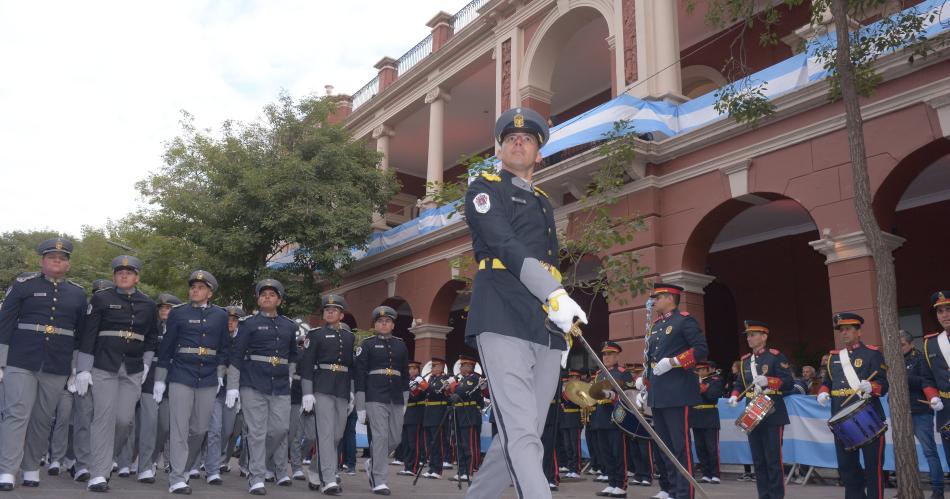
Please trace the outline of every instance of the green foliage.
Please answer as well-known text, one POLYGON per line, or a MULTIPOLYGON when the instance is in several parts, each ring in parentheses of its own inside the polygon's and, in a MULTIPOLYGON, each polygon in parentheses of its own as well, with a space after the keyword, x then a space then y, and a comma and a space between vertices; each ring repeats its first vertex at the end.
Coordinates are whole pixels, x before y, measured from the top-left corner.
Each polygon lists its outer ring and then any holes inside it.
POLYGON ((283 311, 292 315, 309 313, 316 306, 321 283, 334 283, 353 261, 349 249, 364 246, 370 234, 373 213, 385 211, 386 203, 399 189, 393 173, 376 168, 381 156, 362 142, 354 141, 346 130, 327 121, 334 104, 328 98, 307 97, 297 102, 284 93, 276 101, 263 109, 263 119, 249 123, 229 121, 222 125, 219 136, 195 129, 191 115, 184 114, 182 135, 166 144, 163 168, 138 184, 139 191, 153 208, 135 215, 139 227, 186 243, 193 248, 198 265, 214 273, 222 287, 216 295, 216 302, 253 303, 253 283, 260 278, 272 276, 282 280, 288 289, 283 311), (277 271, 268 270, 266 264, 283 251, 293 251, 294 262, 277 271))

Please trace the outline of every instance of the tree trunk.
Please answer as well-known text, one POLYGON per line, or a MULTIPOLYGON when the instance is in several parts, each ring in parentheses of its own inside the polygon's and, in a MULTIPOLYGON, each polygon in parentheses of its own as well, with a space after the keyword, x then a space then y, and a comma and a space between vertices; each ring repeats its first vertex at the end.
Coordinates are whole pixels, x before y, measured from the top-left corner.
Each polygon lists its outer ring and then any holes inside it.
POLYGON ((848 0, 831 0, 831 8, 835 23, 837 40, 836 63, 845 113, 852 167, 855 208, 860 226, 866 237, 876 269, 877 295, 877 309, 885 359, 888 368, 890 419, 895 457, 895 472, 898 479, 898 497, 908 499, 922 497, 920 485, 905 365, 898 338, 899 327, 896 297, 896 278, 892 255, 883 238, 883 234, 872 211, 869 179, 860 106, 851 57, 848 21, 848 0))

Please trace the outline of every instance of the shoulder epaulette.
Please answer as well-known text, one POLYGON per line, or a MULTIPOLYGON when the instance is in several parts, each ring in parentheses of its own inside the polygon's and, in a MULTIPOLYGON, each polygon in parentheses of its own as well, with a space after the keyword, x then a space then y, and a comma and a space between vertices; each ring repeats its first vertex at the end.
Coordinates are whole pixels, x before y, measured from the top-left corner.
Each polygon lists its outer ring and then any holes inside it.
POLYGON ((684 311, 681 311, 679 312, 681 316, 687 316, 691 315, 689 313, 684 311))
POLYGON ((400 341, 404 341, 403 339, 397 336, 393 335, 391 335, 392 340, 393 339, 396 339, 400 341))
POLYGON ((836 350, 832 350, 828 353, 835 355, 837 355, 838 354, 840 350, 834 349, 836 350))
POLYGON ((536 186, 535 185, 534 189, 536 192, 544 196, 544 197, 549 198, 549 197, 543 190, 536 186))
POLYGON ((181 307, 185 305, 185 303, 180 303, 178 304, 172 305, 172 309, 181 307))
POLYGON ((84 290, 84 287, 81 285, 71 280, 67 279, 66 278, 66 282, 75 286, 82 290, 84 290))
POLYGON ((486 180, 492 182, 499 182, 501 181, 501 177, 499 175, 487 172, 482 172, 480 176, 486 180))
POLYGON ((929 338, 934 337, 940 334, 938 331, 937 333, 933 333, 926 335, 925 334, 925 338, 929 338))
POLYGON ((248 319, 252 317, 254 317, 253 313, 252 315, 248 315, 238 318, 239 322, 243 322, 248 319))
POLYGON ((865 346, 870 349, 872 350, 879 351, 880 349, 880 347, 875 345, 868 345, 866 344, 865 346))
POLYGON ((41 273, 39 272, 28 272, 30 273, 25 273, 20 275, 16 277, 16 281, 21 283, 35 278, 41 275, 41 273))
POLYGON ((769 349, 770 352, 774 355, 779 355, 781 352, 779 350, 775 349, 769 349))
POLYGON ((745 360, 745 359, 750 357, 751 355, 751 353, 747 353, 741 357, 741 360, 745 360))

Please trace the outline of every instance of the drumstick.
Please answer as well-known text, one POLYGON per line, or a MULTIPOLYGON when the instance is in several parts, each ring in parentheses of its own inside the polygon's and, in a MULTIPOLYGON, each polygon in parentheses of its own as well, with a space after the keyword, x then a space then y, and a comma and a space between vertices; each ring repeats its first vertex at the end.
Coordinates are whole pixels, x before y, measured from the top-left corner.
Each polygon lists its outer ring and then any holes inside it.
MULTIPOLYGON (((842 404, 842 406, 843 406, 847 405, 850 401, 856 394, 858 392, 855 392, 848 396, 842 404)), ((878 373, 878 371, 874 371, 868 378, 867 381, 871 381, 878 373)))

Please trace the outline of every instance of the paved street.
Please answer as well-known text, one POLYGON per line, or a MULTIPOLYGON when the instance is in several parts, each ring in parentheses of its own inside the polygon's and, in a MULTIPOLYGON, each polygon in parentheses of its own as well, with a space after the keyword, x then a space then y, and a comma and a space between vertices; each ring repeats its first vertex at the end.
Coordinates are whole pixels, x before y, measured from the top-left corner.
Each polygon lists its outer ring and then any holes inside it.
MULTIPOLYGON (((167 494, 165 475, 160 473, 158 483, 151 485, 140 484, 129 478, 114 478, 111 493, 106 495, 87 492, 83 485, 71 481, 68 476, 48 477, 44 473, 40 487, 36 489, 18 487, 11 493, 0 493, 0 498, 36 498, 59 499, 118 497, 129 499, 149 499, 163 497, 181 497, 167 494)), ((455 483, 447 480, 430 480, 422 478, 416 486, 411 486, 412 478, 392 475, 390 479, 394 497, 420 499, 462 497, 464 492, 457 489, 455 483)), ((223 474, 225 482, 223 486, 210 486, 199 480, 195 485, 193 497, 210 498, 229 498, 252 497, 246 494, 245 481, 233 473, 223 474)), ((754 483, 736 482, 735 475, 727 474, 720 485, 705 486, 710 498, 747 498, 756 497, 754 483)), ((813 485, 805 486, 789 485, 787 492, 788 498, 817 499, 843 498, 843 489, 837 487, 813 485)), ((581 482, 563 483, 559 491, 554 494, 554 498, 590 498, 605 485, 588 480, 581 482)), ((344 477, 344 497, 359 499, 375 497, 371 492, 364 473, 360 472, 356 475, 344 477)), ((279 498, 320 497, 318 493, 309 491, 305 482, 295 481, 292 487, 287 488, 268 483, 268 497, 279 498)), ((657 491, 655 487, 629 487, 628 498, 647 498, 657 491)), ((894 490, 889 488, 884 497, 892 497, 894 490)), ((515 498, 513 492, 502 497, 515 498)), ((362 462, 358 466, 362 471, 362 462)), ((398 468, 392 467, 394 473, 398 468)))

